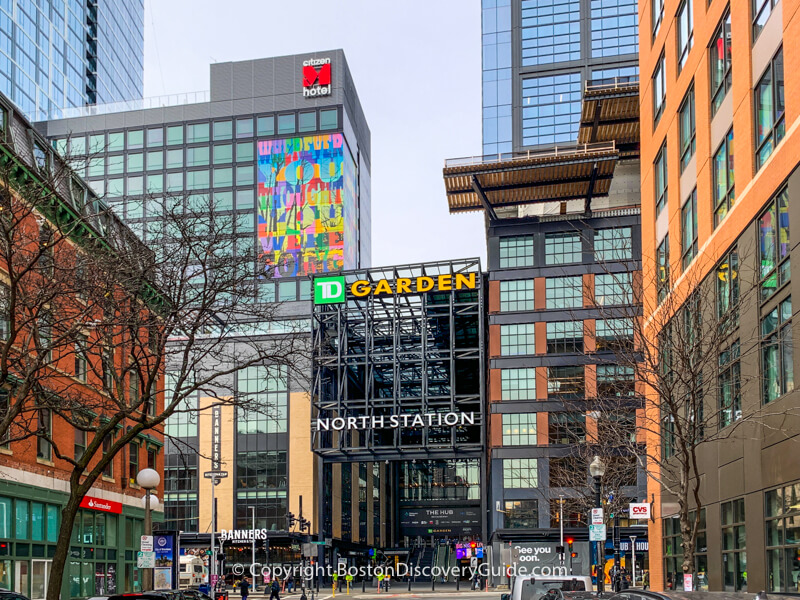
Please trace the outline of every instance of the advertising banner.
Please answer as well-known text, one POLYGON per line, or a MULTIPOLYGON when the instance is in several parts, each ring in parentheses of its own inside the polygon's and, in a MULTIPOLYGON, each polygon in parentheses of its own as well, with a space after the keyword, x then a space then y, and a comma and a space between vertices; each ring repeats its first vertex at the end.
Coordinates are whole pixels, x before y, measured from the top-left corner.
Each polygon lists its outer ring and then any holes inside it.
POLYGON ((174 589, 173 583, 173 567, 175 559, 174 552, 174 536, 170 535, 154 535, 154 542, 155 564, 153 583, 154 582, 154 590, 174 589))

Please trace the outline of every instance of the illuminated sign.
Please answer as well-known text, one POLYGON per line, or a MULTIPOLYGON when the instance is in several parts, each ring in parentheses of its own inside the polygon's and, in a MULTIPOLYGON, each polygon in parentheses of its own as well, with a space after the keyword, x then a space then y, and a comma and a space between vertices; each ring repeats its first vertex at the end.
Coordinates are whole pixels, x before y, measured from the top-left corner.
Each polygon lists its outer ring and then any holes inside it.
POLYGON ((303 62, 303 96, 307 97, 330 96, 332 91, 331 82, 331 61, 329 57, 322 59, 311 59, 303 62))
POLYGON ((89 496, 85 496, 80 503, 80 508, 86 508, 103 512, 118 514, 122 514, 122 504, 119 502, 97 498, 89 496))
MULTIPOLYGON (((399 278, 393 281, 383 279, 373 283, 366 280, 359 280, 352 283, 349 287, 349 292, 354 296, 359 298, 368 296, 397 295, 438 291, 449 291, 465 289, 477 289, 477 274, 473 272, 466 274, 461 273, 440 275, 435 277, 423 276, 415 278, 399 278)), ((345 294, 344 277, 315 278, 315 304, 340 303, 345 302, 345 294)))
POLYGON ((316 418, 316 427, 318 431, 330 431, 379 429, 390 429, 402 427, 416 428, 422 427, 456 426, 475 425, 475 412, 448 413, 443 413, 407 414, 397 415, 320 418, 316 418))
POLYGON ((315 304, 319 304, 340 303, 345 301, 345 279, 343 275, 338 277, 318 278, 314 279, 314 300, 315 304))

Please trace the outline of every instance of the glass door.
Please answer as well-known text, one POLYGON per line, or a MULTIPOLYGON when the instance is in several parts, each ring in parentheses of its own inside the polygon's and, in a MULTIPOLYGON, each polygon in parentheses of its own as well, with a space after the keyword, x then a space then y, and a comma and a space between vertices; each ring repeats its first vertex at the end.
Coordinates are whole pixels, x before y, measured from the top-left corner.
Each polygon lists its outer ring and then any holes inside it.
POLYGON ((47 587, 49 580, 50 570, 52 561, 46 560, 31 560, 31 589, 30 596, 31 600, 44 600, 46 596, 47 587))
POLYGON ((20 594, 28 596, 29 590, 29 570, 30 566, 28 561, 16 561, 16 576, 15 580, 14 591, 20 594))

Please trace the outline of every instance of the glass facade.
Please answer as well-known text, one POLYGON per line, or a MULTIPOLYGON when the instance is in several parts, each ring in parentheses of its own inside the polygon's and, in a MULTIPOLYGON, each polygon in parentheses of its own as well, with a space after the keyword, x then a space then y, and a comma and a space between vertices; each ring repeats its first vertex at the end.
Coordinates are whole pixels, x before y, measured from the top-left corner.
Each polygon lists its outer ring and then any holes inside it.
POLYGON ((512 151, 512 53, 511 28, 511 0, 482 0, 482 53, 483 75, 483 154, 492 154, 512 151))
POLYGON ((532 146, 573 142, 577 139, 581 108, 581 73, 575 72, 556 75, 524 78, 522 82, 522 146, 532 146))
POLYGON ((591 0, 591 18, 592 36, 591 45, 593 58, 607 57, 638 53, 638 25, 637 0, 591 0))
POLYGON ((11 98, 31 120, 40 120, 59 117, 64 108, 134 99, 143 96, 144 0, 111 0, 104 2, 93 2, 86 0, 55 0, 45 3, 28 0, 0 0, 0 92, 11 98))
POLYGON ((521 32, 522 44, 522 66, 532 66, 577 60, 581 57, 580 38, 580 0, 521 0, 522 28, 521 32))

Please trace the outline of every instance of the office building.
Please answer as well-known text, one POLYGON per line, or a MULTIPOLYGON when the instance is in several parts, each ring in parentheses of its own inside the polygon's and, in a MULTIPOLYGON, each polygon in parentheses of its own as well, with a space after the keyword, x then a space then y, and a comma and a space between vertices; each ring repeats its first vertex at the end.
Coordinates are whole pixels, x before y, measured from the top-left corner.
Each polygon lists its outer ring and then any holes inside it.
POLYGON ((582 92, 587 81, 638 75, 638 21, 636 0, 482 0, 483 98, 483 154, 487 155, 576 141, 579 126, 582 92))
POLYGON ((99 103, 106 103, 140 99, 143 92, 144 32, 144 0, 112 0, 104 3, 93 0, 53 0, 45 3, 32 0, 3 0, 0 4, 0 91, 12 100, 29 119, 37 121, 63 116, 63 109, 99 103))
MULTIPOLYGON (((188 207, 205 206, 211 198, 218 213, 231 216, 236 252, 254 252, 258 257, 257 273, 262 301, 280 303, 275 322, 250 324, 249 335, 271 335, 310 335, 311 275, 365 267, 370 264, 370 133, 342 50, 325 52, 211 65, 208 101, 161 106, 159 101, 148 102, 157 108, 116 112, 118 105, 87 107, 81 116, 39 124, 54 144, 72 154, 91 154, 86 177, 146 243, 159 243, 148 235, 147 223, 163 219, 164 196, 188 207)), ((272 365, 241 371, 234 385, 240 394, 256 395, 270 409, 261 414, 248 414, 223 405, 218 423, 223 441, 221 462, 230 475, 215 488, 219 509, 217 530, 251 530, 251 507, 255 508, 256 528, 270 531, 270 559, 261 540, 258 562, 299 560, 287 533, 287 512, 298 515, 302 495, 304 516, 312 521, 312 534, 320 526, 313 510, 320 491, 309 437, 310 403, 307 383, 272 365), (278 548, 287 548, 287 555, 276 553, 278 548)), ((205 479, 212 433, 210 413, 203 413, 195 423, 172 418, 166 428, 187 443, 188 453, 169 443, 166 456, 166 527, 199 534, 195 544, 208 546, 211 527, 210 479, 205 479)), ((196 399, 201 407, 214 401, 206 397, 196 399)), ((227 545, 235 555, 235 542, 227 545)))
MULTIPOLYGON (((700 507, 692 494, 688 509, 700 517, 693 586, 713 590, 796 592, 800 581, 800 541, 793 524, 799 518, 800 472, 796 415, 800 398, 793 382, 796 369, 792 301, 797 304, 790 264, 798 262, 793 237, 797 228, 800 191, 799 153, 796 141, 800 98, 792 92, 800 80, 790 69, 799 44, 794 16, 799 6, 794 0, 701 3, 687 0, 650 0, 640 3, 641 29, 653 42, 640 46, 643 270, 659 284, 645 289, 645 318, 667 305, 671 314, 688 299, 703 303, 703 321, 698 340, 713 338, 712 331, 723 331, 702 373, 706 388, 703 407, 716 420, 708 422, 706 440, 697 452, 700 507)), ((651 480, 649 494, 655 495, 655 522, 650 525, 651 581, 655 590, 684 583, 677 499, 651 480)), ((663 436, 651 436, 649 453, 669 457, 677 450, 663 436)), ((651 326, 649 336, 667 335, 663 327, 651 326)))

